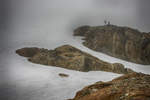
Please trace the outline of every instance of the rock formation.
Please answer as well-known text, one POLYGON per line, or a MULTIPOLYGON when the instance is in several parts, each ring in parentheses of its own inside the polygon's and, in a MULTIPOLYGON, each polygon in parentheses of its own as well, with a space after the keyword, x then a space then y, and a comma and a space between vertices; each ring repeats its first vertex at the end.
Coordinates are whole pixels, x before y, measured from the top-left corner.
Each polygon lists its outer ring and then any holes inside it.
POLYGON ((16 51, 16 53, 20 55, 21 56, 27 57, 31 57, 38 53, 39 51, 40 53, 40 49, 35 47, 31 47, 33 48, 23 48, 16 51))
POLYGON ((34 63, 46 65, 55 66, 69 69, 81 71, 99 71, 97 70, 111 72, 122 74, 125 74, 133 72, 131 69, 125 68, 124 67, 122 64, 116 63, 112 64, 98 59, 99 58, 93 57, 93 56, 78 49, 69 45, 66 45, 59 47, 53 50, 44 49, 36 48, 25 48, 19 49, 15 52, 22 56, 28 57, 28 60, 34 63))
POLYGON ((144 33, 140 32, 137 30, 126 27, 120 27, 113 25, 106 25, 104 26, 97 26, 93 27, 87 26, 83 26, 76 29, 75 28, 74 35, 77 36, 82 36, 86 37, 82 39, 86 40, 83 43, 84 45, 93 50, 105 53, 112 56, 129 61, 136 63, 145 64, 150 64, 150 33, 144 33))
POLYGON ((120 77, 108 82, 98 82, 92 85, 86 87, 81 90, 82 91, 77 92, 75 97, 73 98, 75 99, 68 99, 71 100, 150 100, 150 75, 148 75, 140 73, 131 73, 120 77))

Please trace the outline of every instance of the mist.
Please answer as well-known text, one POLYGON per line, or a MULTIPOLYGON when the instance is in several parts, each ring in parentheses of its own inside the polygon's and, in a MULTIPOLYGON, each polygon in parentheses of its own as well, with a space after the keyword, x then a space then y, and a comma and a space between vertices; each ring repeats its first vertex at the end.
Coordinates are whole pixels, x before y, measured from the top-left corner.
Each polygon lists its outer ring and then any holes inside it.
POLYGON ((52 34, 55 38, 55 36, 57 32, 57 40, 59 40, 58 38, 63 38, 63 32, 59 32, 51 31, 55 28, 57 28, 59 23, 62 24, 64 23, 65 25, 59 27, 65 27, 60 31, 68 31, 67 34, 71 34, 71 31, 77 27, 83 25, 102 25, 104 24, 103 20, 109 20, 112 24, 124 26, 127 26, 138 29, 141 31, 145 31, 148 32, 150 27, 149 22, 150 24, 148 17, 149 19, 148 7, 149 1, 147 0, 141 2, 140 0, 86 0, 41 0, 5 0, 5 2, 2 2, 3 7, 1 15, 2 15, 6 16, 1 18, 4 24, 4 21, 7 27, 7 32, 1 36, 2 42, 1 42, 3 46, 8 45, 16 40, 14 37, 17 37, 17 39, 24 39, 31 38, 27 41, 34 41, 34 37, 36 37, 36 40, 40 38, 42 34, 45 39, 47 34, 52 34), (35 33, 29 29, 34 29, 31 27, 37 26, 42 23, 43 24, 41 28, 41 30, 45 30, 45 32, 39 33, 40 32, 35 33), (30 32, 24 32, 28 30, 30 32))
MULTIPOLYGON (((56 35, 52 30, 53 29, 57 27, 59 23, 64 23, 63 27, 64 27, 63 31, 67 31, 70 30, 67 34, 71 34, 72 33, 68 33, 77 27, 83 25, 102 25, 104 24, 103 20, 109 20, 112 24, 124 26, 127 26, 138 29, 141 31, 145 31, 148 32, 150 28, 149 15, 148 11, 149 5, 149 1, 147 0, 142 1, 138 0, 84 0, 41 0, 6 0, 1 3, 3 9, 1 9, 1 15, 4 17, 1 17, 1 22, 2 20, 6 27, 7 25, 7 32, 2 32, 4 33, 1 37, 1 42, 3 46, 7 45, 10 43, 14 43, 12 42, 16 39, 13 37, 22 38, 30 38, 30 41, 34 41, 34 37, 36 37, 36 41, 41 35, 46 38, 47 33, 50 34, 56 35), (50 29, 46 32, 38 33, 28 32, 24 32, 27 30, 29 31, 31 27, 38 26, 42 21, 43 27, 44 28, 40 30, 43 30, 50 29), (49 26, 47 25, 45 24, 49 24, 49 26), (43 26, 45 25, 46 27, 43 26)), ((60 36, 64 36, 63 32, 56 33, 60 36)), ((61 37, 55 36, 59 39, 61 37)))
POLYGON ((59 68, 51 67, 40 65, 32 64, 28 62, 23 58, 15 54, 15 50, 19 48, 26 47, 40 47, 49 49, 53 49, 57 47, 65 44, 69 44, 74 46, 95 56, 105 61, 113 63, 118 62, 123 64, 127 67, 132 68, 139 72, 148 73, 150 72, 149 65, 148 66, 130 63, 119 59, 108 56, 104 54, 95 52, 83 46, 81 38, 73 37, 73 30, 80 26, 85 25, 96 26, 100 25, 104 25, 104 20, 107 20, 111 22, 111 24, 122 26, 126 26, 131 27, 143 32, 150 32, 150 12, 149 14, 150 5, 149 7, 150 1, 148 0, 1 0, 0 3, 0 40, 0 55, 1 53, 0 62, 0 79, 1 77, 0 86, 0 99, 5 100, 58 100, 66 98, 70 98, 74 96, 76 91, 91 83, 99 81, 108 81, 114 78, 120 76, 117 74, 101 72, 91 72, 87 73, 77 72, 59 68), (62 79, 57 76, 58 72, 68 73, 71 77, 67 79, 62 79), (56 96, 55 93, 59 93, 56 96), (62 93, 62 88, 64 91, 62 93), (63 88, 60 86, 63 85, 63 88))

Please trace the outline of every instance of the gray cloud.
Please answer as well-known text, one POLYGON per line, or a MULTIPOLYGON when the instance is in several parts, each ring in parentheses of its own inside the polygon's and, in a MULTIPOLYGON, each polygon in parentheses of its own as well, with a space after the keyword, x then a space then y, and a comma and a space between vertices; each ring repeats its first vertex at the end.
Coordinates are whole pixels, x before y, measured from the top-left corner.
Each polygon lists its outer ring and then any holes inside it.
POLYGON ((74 20, 70 21, 70 26, 71 24, 73 25, 77 23, 77 25, 88 24, 95 25, 99 25, 96 23, 102 24, 104 19, 106 19, 110 20, 114 24, 128 26, 134 27, 139 29, 143 31, 149 31, 150 29, 150 20, 149 22, 150 15, 149 11, 150 7, 150 5, 149 7, 150 1, 148 0, 41 0, 0 0, 0 27, 1 31, 0 40, 0 44, 3 45, 8 44, 7 40, 10 40, 11 37, 16 35, 18 35, 12 32, 9 32, 9 28, 11 28, 18 27, 13 23, 19 23, 24 24, 29 22, 32 23, 33 21, 38 23, 38 22, 41 18, 46 16, 50 18, 54 18, 60 16, 64 17, 65 16, 74 16, 74 20), (7 30, 6 28, 7 25, 7 30))

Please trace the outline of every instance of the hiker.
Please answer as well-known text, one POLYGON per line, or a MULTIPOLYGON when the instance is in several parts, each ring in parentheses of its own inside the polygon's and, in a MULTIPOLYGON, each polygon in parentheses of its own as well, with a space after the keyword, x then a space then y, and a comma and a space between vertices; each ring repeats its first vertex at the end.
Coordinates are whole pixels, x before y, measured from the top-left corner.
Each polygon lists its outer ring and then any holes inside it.
POLYGON ((105 26, 107 23, 107 21, 105 19, 104 22, 105 26))
POLYGON ((109 20, 107 25, 109 26, 110 25, 110 21, 109 20))

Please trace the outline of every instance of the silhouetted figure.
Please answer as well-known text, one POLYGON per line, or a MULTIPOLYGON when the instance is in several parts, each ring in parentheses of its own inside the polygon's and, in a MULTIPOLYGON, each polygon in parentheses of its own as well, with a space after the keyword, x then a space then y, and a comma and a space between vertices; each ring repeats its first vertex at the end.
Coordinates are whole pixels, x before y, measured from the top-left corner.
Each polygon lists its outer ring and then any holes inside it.
POLYGON ((109 20, 107 25, 110 26, 110 22, 109 20))
POLYGON ((107 21, 105 19, 104 22, 105 26, 107 23, 107 21))

